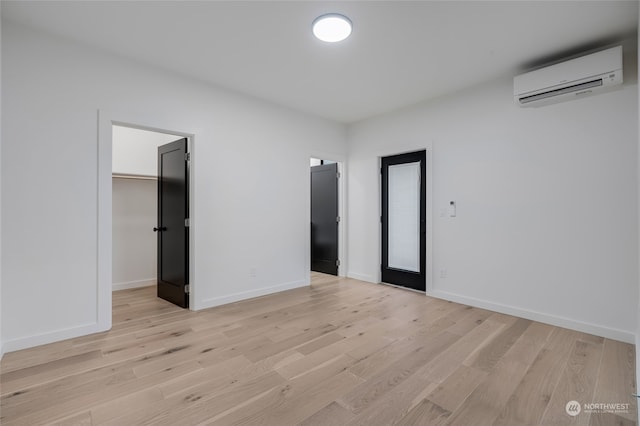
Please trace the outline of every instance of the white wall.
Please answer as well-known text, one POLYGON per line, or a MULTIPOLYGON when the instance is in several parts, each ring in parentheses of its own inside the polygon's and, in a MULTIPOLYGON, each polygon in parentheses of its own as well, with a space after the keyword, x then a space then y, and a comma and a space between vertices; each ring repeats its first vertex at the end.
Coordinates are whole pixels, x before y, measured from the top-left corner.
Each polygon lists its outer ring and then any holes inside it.
MULTIPOLYGON (((4 353, 2 333, 2 264, 2 215, 1 216, 2 208, 2 177, 1 166, 2 162, 1 158, 2 146, 2 136, 1 125, 0 128, 0 360, 4 353)), ((2 28, 1 23, 1 1, 0 3, 0 71, 2 68, 1 41, 2 28)), ((2 121, 2 117, 1 106, 0 109, 0 124, 2 121)), ((0 72, 0 81, 2 81, 1 72, 0 72)), ((1 87, 2 87, 0 83, 0 92, 2 91, 1 87)))
MULTIPOLYGON (((636 310, 637 320, 635 342, 636 364, 636 394, 640 383, 640 304, 640 274, 639 272, 638 283, 638 304, 636 310)), ((637 177, 638 181, 638 199, 639 205, 638 224, 639 222, 638 231, 638 239, 640 243, 640 104, 639 104, 637 117, 639 129, 638 146, 638 155, 637 159, 638 169, 638 173, 637 177)), ((639 249, 638 258, 638 267, 640 272, 640 251, 639 249)), ((637 410, 638 421, 640 424, 640 410, 637 410)), ((638 55, 638 68, 640 71, 640 55, 638 55)), ((638 34, 638 46, 640 46, 640 31, 638 34)), ((639 94, 639 102, 640 100, 640 85, 638 86, 639 94)), ((639 12, 639 21, 640 19, 640 10, 639 12)))
POLYGON ((636 79, 636 57, 626 59, 625 86, 619 91, 536 109, 519 109, 512 101, 512 79, 503 79, 461 93, 353 125, 349 130, 349 270, 348 275, 379 282, 379 157, 431 146, 432 171, 433 223, 430 230, 433 244, 432 288, 427 292, 440 297, 585 331, 630 342, 634 342, 638 301, 638 93, 636 79), (451 199, 457 201, 457 218, 439 215, 451 199), (446 278, 441 278, 440 270, 446 270, 446 278))
POLYGON ((193 308, 198 309, 264 293, 307 285, 309 277, 309 158, 314 154, 342 161, 346 160, 346 132, 343 126, 209 86, 41 34, 9 22, 3 22, 3 63, 2 86, 4 151, 2 169, 3 220, 4 226, 2 255, 4 338, 5 350, 13 350, 103 329, 110 318, 98 301, 111 297, 110 243, 111 221, 107 216, 111 209, 111 125, 100 127, 100 146, 96 138, 98 121, 110 120, 194 134, 192 165, 192 216, 193 256, 191 267, 193 308), (98 218, 98 198, 102 215, 98 218), (20 162, 5 159, 20 158, 20 162))
POLYGON ((157 235, 153 232, 153 228, 157 223, 157 180, 128 179, 114 178, 112 182, 112 227, 113 231, 112 256, 112 272, 113 290, 141 287, 156 284, 157 270, 157 235))
MULTIPOLYGON (((97 200, 107 196, 98 192, 98 164, 111 163, 96 141, 97 109, 113 120, 195 134, 192 189, 195 250, 192 275, 195 309, 268 292, 304 285, 308 282, 309 158, 313 156, 345 161, 345 127, 152 69, 3 21, 2 30, 2 219, 2 342, 8 351, 99 330, 98 295, 106 273, 97 266, 111 258, 98 250, 99 221, 97 200)), ((633 342, 638 295, 638 144, 638 91, 634 83, 617 92, 538 109, 517 109, 511 102, 511 80, 505 80, 352 126, 349 133, 348 196, 349 275, 376 281, 379 273, 378 157, 432 146, 434 270, 448 269, 446 280, 434 273, 432 293, 436 295, 561 324, 633 342), (442 218, 436 213, 451 199, 458 201, 458 218, 442 218)), ((105 276, 110 292, 111 268, 105 276)), ((110 168, 107 172, 110 201, 110 168)))
POLYGON ((112 170, 114 174, 127 174, 151 176, 157 176, 157 150, 158 146, 172 142, 181 138, 180 136, 155 132, 134 128, 119 126, 114 126, 112 130, 112 140, 113 144, 112 151, 112 170))

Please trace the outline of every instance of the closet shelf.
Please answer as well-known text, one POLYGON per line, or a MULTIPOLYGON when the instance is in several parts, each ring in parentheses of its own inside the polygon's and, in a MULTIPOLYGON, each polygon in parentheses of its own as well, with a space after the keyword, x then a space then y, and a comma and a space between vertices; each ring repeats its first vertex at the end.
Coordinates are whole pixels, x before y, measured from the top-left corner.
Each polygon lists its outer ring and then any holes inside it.
POLYGON ((157 176, 147 175, 129 174, 117 173, 113 173, 111 178, 124 179, 129 179, 150 180, 157 180, 157 176))

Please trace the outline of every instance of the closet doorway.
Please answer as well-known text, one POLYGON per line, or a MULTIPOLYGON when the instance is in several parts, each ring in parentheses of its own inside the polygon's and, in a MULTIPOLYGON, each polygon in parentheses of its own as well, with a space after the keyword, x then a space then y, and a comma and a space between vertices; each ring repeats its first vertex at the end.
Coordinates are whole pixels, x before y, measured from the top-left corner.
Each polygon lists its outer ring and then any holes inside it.
POLYGON ((338 276, 341 264, 340 258, 342 253, 340 236, 341 232, 340 191, 341 164, 334 161, 311 158, 310 163, 310 191, 311 195, 310 212, 310 259, 311 271, 338 276))
MULTIPOLYGON (((185 255, 178 255, 178 263, 165 262, 167 256, 160 255, 163 237, 176 240, 176 236, 168 232, 164 233, 160 230, 167 229, 167 223, 158 204, 158 199, 162 200, 163 186, 175 193, 174 176, 170 176, 171 184, 162 185, 163 180, 157 177, 163 175, 163 161, 159 161, 164 155, 159 155, 163 148, 176 141, 181 140, 182 151, 180 155, 185 191, 188 186, 188 165, 185 153, 187 149, 187 141, 183 136, 117 125, 112 125, 112 271, 113 291, 119 290, 158 286, 156 291, 148 293, 155 294, 182 307, 188 307, 188 295, 183 287, 188 283, 188 223, 182 219, 177 234, 185 235, 184 247, 185 255), (179 298, 175 298, 173 287, 179 287, 182 292, 179 298), (181 265, 184 272, 182 278, 174 271, 181 265), (168 275, 173 277, 170 281, 168 275)), ((184 199, 184 216, 188 217, 188 198, 184 199)), ((173 165, 172 174, 180 174, 177 166, 173 165)))

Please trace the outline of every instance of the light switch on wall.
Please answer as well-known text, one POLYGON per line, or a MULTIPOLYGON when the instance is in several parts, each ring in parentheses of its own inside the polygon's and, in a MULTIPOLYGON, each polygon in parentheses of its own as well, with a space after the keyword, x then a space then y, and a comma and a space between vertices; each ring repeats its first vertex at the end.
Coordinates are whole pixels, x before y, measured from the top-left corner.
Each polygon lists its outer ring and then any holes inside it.
POLYGON ((456 217, 456 202, 454 201, 450 201, 449 204, 449 216, 452 217, 456 217))

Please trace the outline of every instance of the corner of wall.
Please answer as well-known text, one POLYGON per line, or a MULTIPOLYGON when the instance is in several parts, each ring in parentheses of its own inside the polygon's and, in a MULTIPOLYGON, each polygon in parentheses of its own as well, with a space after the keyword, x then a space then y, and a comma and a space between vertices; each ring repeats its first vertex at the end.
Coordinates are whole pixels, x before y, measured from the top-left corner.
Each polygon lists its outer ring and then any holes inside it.
MULTIPOLYGON (((2 261, 1 240, 2 242, 1 230, 2 226, 1 225, 2 221, 1 218, 2 204, 1 200, 2 196, 0 187, 0 361, 4 354, 2 335, 2 313, 1 309, 2 279, 2 261)), ((0 165, 1 163, 2 137, 0 133, 0 165)), ((1 20, 2 22, 1 4, 0 6, 0 34, 1 32, 1 20)), ((1 124, 2 119, 1 108, 0 109, 0 122, 1 124)), ((1 71, 0 73, 0 88, 1 86, 1 71)), ((0 56, 0 70, 1 68, 1 54, 0 56)), ((0 166, 0 175, 1 177, 1 164, 0 166)), ((0 176, 0 182, 2 181, 0 176)), ((0 129, 2 126, 0 125, 0 129)))
MULTIPOLYGON (((640 254, 639 252, 638 263, 638 280, 637 284, 638 290, 638 305, 636 311, 636 331, 635 342, 636 364, 636 393, 638 393, 638 383, 640 383, 640 352, 638 348, 640 344, 640 254)), ((638 186, 637 190, 638 192, 638 221, 640 224, 640 85, 638 85, 639 100, 638 117, 638 147, 636 167, 638 186)), ((640 244, 640 227, 638 228, 637 244, 640 244)), ((640 70, 640 55, 637 55, 638 67, 637 69, 640 70)), ((640 425, 640 410, 637 410, 638 422, 640 425)), ((640 45, 640 32, 638 35, 638 45, 640 45)), ((639 12, 639 18, 640 16, 640 10, 639 12)))

